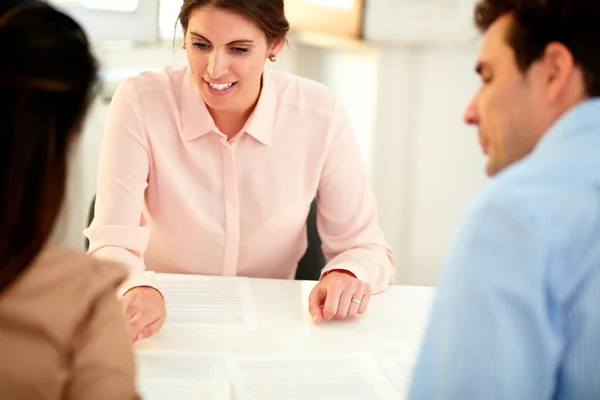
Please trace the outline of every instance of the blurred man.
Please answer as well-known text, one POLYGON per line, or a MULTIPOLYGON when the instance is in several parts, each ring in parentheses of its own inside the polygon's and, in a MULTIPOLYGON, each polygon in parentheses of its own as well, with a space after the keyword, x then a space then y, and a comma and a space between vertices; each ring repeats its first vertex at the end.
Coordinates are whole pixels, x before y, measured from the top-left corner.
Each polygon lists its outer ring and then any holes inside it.
POLYGON ((493 179, 469 208, 461 223, 441 275, 430 322, 415 372, 411 393, 412 399, 600 399, 600 212, 600 0, 480 0, 475 9, 475 23, 485 36, 475 68, 483 83, 464 113, 466 123, 477 126, 481 145, 488 157, 487 172, 493 179))

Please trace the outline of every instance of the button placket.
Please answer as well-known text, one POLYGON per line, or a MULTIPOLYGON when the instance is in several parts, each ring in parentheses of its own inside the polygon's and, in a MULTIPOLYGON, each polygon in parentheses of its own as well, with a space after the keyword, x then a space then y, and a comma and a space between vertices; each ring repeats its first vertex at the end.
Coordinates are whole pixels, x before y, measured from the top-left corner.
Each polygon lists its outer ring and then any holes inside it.
POLYGON ((240 232, 239 198, 237 172, 235 158, 235 144, 229 144, 225 138, 222 148, 223 166, 224 214, 225 220, 225 242, 223 262, 223 275, 228 276, 235 276, 237 273, 237 268, 239 256, 240 232))

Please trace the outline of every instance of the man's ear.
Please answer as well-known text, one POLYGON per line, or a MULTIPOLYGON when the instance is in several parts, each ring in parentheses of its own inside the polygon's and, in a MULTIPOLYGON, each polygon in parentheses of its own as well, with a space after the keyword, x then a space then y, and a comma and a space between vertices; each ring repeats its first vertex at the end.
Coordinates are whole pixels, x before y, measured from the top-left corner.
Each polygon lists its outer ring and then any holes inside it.
POLYGON ((545 74, 546 98, 549 102, 553 103, 559 100, 569 89, 569 84, 576 68, 573 55, 569 49, 564 44, 557 42, 552 42, 547 45, 542 59, 543 69, 545 74))

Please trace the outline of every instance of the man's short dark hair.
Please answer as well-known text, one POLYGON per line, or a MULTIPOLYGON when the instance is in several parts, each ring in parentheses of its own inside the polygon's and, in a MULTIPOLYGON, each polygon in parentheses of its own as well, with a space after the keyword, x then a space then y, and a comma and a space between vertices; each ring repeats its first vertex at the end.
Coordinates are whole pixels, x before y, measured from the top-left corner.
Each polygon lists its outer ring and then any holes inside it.
POLYGON ((541 58, 548 44, 552 42, 559 42, 565 45, 573 55, 575 63, 582 69, 587 94, 591 97, 600 96, 600 0, 480 0, 475 8, 474 15, 475 24, 483 34, 497 19, 506 14, 512 15, 513 22, 506 38, 507 43, 514 51, 519 69, 523 72, 527 72, 533 62, 541 58))

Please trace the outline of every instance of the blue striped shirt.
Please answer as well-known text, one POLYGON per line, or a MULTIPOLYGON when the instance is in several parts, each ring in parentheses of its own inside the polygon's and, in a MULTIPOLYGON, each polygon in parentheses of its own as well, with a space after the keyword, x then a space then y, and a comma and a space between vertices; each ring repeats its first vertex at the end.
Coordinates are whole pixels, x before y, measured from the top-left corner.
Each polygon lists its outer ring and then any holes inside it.
POLYGON ((531 154, 494 177, 470 206, 460 224, 438 282, 438 287, 429 324, 414 373, 410 399, 492 400, 497 399, 600 399, 600 99, 596 98, 581 103, 564 114, 546 133, 531 154))

